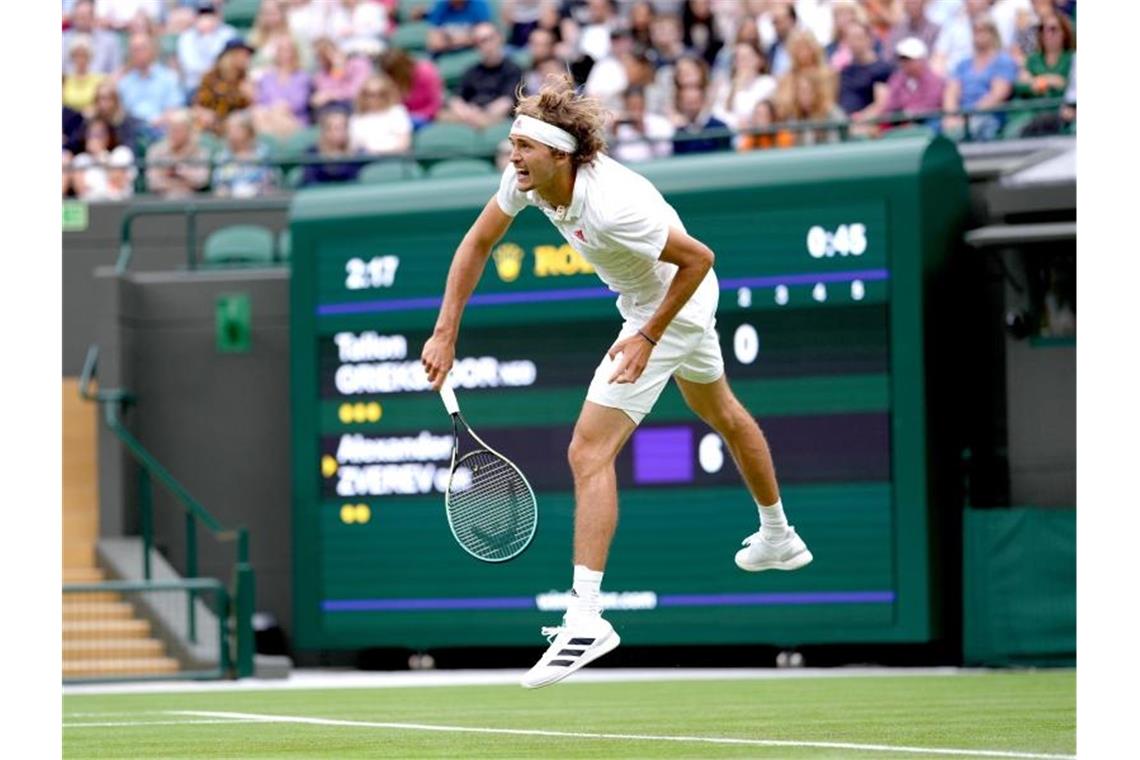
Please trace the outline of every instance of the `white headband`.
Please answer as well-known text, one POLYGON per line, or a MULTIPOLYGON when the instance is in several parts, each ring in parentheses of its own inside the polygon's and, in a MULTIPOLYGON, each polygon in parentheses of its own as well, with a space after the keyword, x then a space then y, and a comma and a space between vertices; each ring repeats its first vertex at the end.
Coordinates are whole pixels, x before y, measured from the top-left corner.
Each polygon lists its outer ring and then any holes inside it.
POLYGON ((554 125, 526 115, 518 115, 513 122, 510 134, 528 137, 548 146, 567 153, 574 153, 578 146, 576 138, 568 132, 554 125))

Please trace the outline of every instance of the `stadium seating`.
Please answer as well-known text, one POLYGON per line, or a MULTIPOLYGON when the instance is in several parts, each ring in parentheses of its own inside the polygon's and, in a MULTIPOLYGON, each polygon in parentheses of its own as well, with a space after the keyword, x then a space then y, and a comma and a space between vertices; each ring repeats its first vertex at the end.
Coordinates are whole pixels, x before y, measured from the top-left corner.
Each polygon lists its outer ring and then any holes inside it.
POLYGON ((269 263, 273 261, 275 247, 272 231, 257 225, 239 224, 225 227, 210 234, 205 241, 203 252, 203 263, 208 266, 222 266, 230 264, 250 264, 269 263))
POLYGON ((499 144, 508 138, 513 121, 509 118, 491 126, 477 132, 475 153, 480 156, 494 156, 499 144))
POLYGON ((417 10, 425 14, 429 11, 434 4, 435 0, 399 0, 397 7, 397 14, 400 21, 405 22, 415 19, 417 10))
POLYGON ((446 89, 453 91, 458 87, 466 71, 480 61, 480 54, 473 50, 465 50, 444 55, 437 59, 436 64, 446 89))
POLYGON ((450 157, 469 156, 476 146, 477 132, 471 127, 456 123, 429 123, 414 134, 414 148, 417 156, 436 159, 450 157))
POLYGON ((428 171, 428 175, 432 178, 451 177, 465 177, 495 174, 493 166, 485 160, 468 158, 456 158, 444 160, 434 164, 428 171))
POLYGON ((262 0, 226 0, 223 9, 224 20, 231 25, 237 27, 252 28, 260 5, 262 0))
POLYGON ((277 258, 282 261, 289 261, 291 257, 291 251, 292 245, 291 236, 291 232, 289 228, 285 227, 278 233, 276 248, 277 258))
POLYGON ((362 184, 373 184, 402 181, 408 179, 417 179, 424 176, 424 170, 414 161, 406 160, 386 160, 370 163, 363 168, 358 176, 358 182, 362 184))
POLYGON ((389 41, 390 46, 405 49, 415 54, 426 50, 428 32, 430 25, 425 22, 405 22, 395 29, 391 35, 389 41))
POLYGON ((294 157, 301 155, 309 148, 316 145, 319 135, 319 127, 315 126, 310 126, 301 129, 283 141, 279 143, 279 152, 281 156, 294 157))

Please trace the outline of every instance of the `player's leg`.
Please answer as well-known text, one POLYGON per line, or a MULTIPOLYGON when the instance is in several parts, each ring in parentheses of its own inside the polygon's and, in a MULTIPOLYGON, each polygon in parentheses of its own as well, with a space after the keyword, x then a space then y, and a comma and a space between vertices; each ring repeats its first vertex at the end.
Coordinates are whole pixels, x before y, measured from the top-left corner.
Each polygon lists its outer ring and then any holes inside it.
POLYGON ((725 442, 748 489, 759 504, 774 504, 781 499, 770 449, 758 423, 733 394, 723 374, 719 379, 709 383, 698 383, 676 376, 676 382, 689 408, 720 435, 725 442))
POLYGON ((792 527, 787 524, 779 491, 770 449, 759 425, 732 392, 724 375, 723 362, 715 332, 710 330, 705 339, 678 368, 675 378, 688 406, 721 436, 756 503, 760 520, 760 530, 744 539, 745 548, 737 552, 735 562, 742 570, 755 571, 772 569, 793 570, 808 564, 812 559, 811 553, 792 527))
POLYGON ((544 635, 552 636, 549 648, 534 667, 523 677, 522 684, 530 689, 553 684, 610 651, 620 643, 620 638, 610 623, 601 616, 600 584, 617 521, 617 483, 614 465, 617 456, 636 427, 634 420, 624 411, 586 400, 576 425, 568 453, 575 489, 574 541, 574 569, 573 586, 562 626, 543 629, 544 635))
POLYGON ((568 452, 568 458, 574 481, 575 501, 574 546, 574 564, 603 573, 617 522, 617 483, 614 462, 637 425, 623 410, 599 405, 587 400, 579 416, 568 452))
MULTIPOLYGON (((575 485, 575 522, 573 587, 562 626, 542 629, 549 636, 550 646, 538 662, 522 679, 522 684, 531 689, 557 682, 616 647, 621 641, 617 633, 601 614, 601 584, 611 542, 616 528, 618 511, 615 460, 640 421, 651 408, 688 347, 684 341, 662 338, 639 381, 629 384, 608 383, 616 362, 604 356, 597 368, 573 434, 568 454, 575 485)), ((618 339, 637 330, 627 326, 618 339)))

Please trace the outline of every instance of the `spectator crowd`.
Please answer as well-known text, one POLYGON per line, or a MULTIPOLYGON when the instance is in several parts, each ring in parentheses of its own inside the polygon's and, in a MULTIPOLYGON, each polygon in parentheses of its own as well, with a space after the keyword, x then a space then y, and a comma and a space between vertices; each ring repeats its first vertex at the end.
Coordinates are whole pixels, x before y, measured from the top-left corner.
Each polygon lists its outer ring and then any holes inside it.
MULTIPOLYGON (((1057 133, 1067 129, 1075 117, 1076 0, 260 0, 62 0, 63 196, 118 201, 141 189, 170 198, 206 192, 225 197, 253 197, 295 186, 356 180, 366 164, 385 156, 411 155, 417 130, 452 122, 487 131, 508 121, 519 92, 532 93, 549 74, 567 73, 613 113, 609 151, 619 161, 636 162, 684 153, 763 150, 876 137, 903 126, 919 124, 957 139, 1057 133), (1017 102, 1063 98, 1065 108, 1017 113, 1017 102), (301 157, 292 173, 282 174, 280 155, 301 157)), ((509 158, 509 145, 500 144, 494 160, 500 168, 509 158)))

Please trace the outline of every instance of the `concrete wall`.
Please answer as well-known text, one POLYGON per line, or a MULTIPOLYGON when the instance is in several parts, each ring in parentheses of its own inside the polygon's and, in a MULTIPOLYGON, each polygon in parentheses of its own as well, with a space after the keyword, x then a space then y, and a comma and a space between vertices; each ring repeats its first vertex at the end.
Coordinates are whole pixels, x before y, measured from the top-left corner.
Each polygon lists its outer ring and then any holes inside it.
MULTIPOLYGON (((286 268, 248 270, 130 273, 119 277, 105 270, 101 285, 113 317, 104 321, 105 329, 118 334, 100 342, 115 349, 100 357, 101 388, 117 386, 129 389, 138 401, 123 414, 126 425, 143 444, 224 527, 249 527, 251 559, 257 578, 257 609, 274 612, 286 627, 290 616, 291 507, 290 502, 288 272, 286 268), (215 303, 221 294, 247 294, 251 301, 252 345, 248 354, 220 353, 215 342, 215 303)), ((119 440, 105 430, 101 438, 101 536, 137 533, 136 469, 119 440)), ((185 519, 174 498, 154 482, 156 545, 180 572, 185 571, 185 519)), ((199 528, 199 574, 230 581, 236 548, 232 542, 216 542, 208 531, 199 528)))
MULTIPOLYGON (((151 199, 128 203, 97 203, 88 206, 88 226, 84 230, 62 232, 62 363, 64 376, 79 376, 88 346, 94 341, 96 330, 93 318, 98 312, 99 299, 94 273, 97 268, 113 266, 119 255, 123 216, 127 209, 155 209, 172 205, 151 199)), ((184 269, 187 264, 185 215, 140 216, 133 222, 131 237, 135 250, 131 266, 132 271, 168 271, 184 269)), ((231 211, 220 213, 205 211, 198 215, 197 251, 210 232, 228 224, 241 223, 261 224, 275 231, 287 226, 287 199, 283 198, 278 211, 244 211, 242 202, 226 204, 231 211)))

